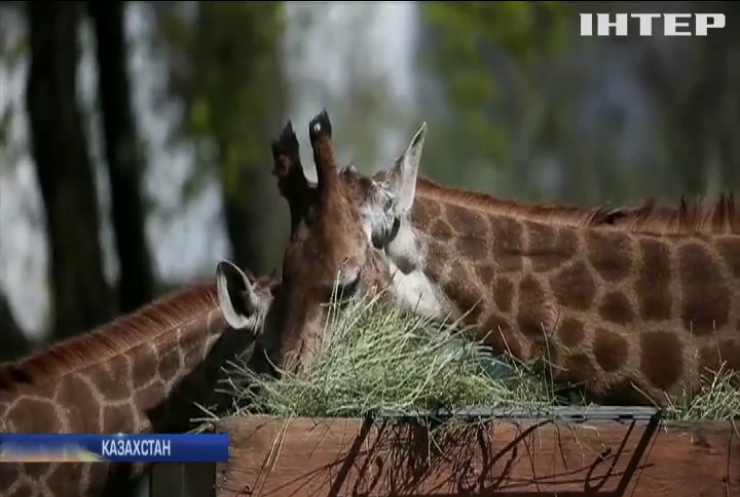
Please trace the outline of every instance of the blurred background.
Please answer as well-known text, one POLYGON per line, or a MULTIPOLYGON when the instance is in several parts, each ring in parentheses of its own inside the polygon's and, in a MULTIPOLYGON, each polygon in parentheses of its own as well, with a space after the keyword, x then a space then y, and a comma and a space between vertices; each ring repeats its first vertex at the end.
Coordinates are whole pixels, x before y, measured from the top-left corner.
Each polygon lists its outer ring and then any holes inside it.
POLYGON ((214 274, 216 262, 227 256, 258 274, 279 268, 287 234, 287 210, 271 175, 270 140, 290 118, 299 134, 308 177, 315 177, 307 134, 308 119, 325 107, 333 119, 338 157, 368 173, 391 164, 423 119, 430 124, 421 173, 449 185, 472 188, 507 198, 588 205, 634 202, 648 195, 676 202, 682 194, 711 196, 740 186, 740 32, 740 3, 728 2, 18 2, 0 1, 0 362, 86 330, 140 306, 165 291, 214 274), (641 12, 725 12, 728 26, 705 37, 664 38, 659 24, 653 37, 580 38, 578 12, 641 12))

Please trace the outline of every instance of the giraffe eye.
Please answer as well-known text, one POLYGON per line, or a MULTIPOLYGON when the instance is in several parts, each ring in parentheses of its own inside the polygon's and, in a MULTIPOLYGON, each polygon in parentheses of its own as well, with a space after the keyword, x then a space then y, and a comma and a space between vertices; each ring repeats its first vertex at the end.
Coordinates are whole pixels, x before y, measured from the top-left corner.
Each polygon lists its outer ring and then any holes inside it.
POLYGON ((338 301, 345 301, 350 299, 355 296, 360 286, 361 276, 362 272, 358 271, 356 277, 349 281, 342 284, 338 284, 336 290, 336 296, 338 301))
POLYGON ((392 226, 379 232, 375 232, 371 234, 371 239, 373 246, 377 249, 382 249, 396 238, 400 229, 400 218, 396 217, 393 222, 392 226))

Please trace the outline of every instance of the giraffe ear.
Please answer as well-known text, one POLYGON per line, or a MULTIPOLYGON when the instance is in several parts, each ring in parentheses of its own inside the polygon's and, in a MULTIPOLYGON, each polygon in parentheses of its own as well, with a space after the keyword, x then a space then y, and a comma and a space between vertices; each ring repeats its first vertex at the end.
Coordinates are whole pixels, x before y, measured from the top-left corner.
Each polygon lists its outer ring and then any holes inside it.
POLYGON ((250 324, 250 318, 258 311, 258 296, 252 287, 252 283, 244 272, 231 262, 226 259, 217 264, 217 289, 219 306, 227 324, 234 329, 244 329, 250 324))
POLYGON ((415 195, 416 183, 420 162, 427 129, 427 123, 422 124, 407 147, 402 154, 398 157, 387 178, 385 186, 392 196, 392 212, 394 216, 399 216, 408 212, 412 207, 415 195))

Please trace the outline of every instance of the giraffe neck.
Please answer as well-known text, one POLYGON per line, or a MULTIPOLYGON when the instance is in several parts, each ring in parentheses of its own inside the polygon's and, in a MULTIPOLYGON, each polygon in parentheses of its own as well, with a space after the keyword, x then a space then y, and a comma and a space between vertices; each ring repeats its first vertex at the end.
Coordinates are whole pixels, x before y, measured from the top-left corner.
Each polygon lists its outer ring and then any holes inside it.
MULTIPOLYGON (((0 368, 0 430, 15 433, 168 433, 185 431, 191 427, 191 418, 203 415, 194 407, 195 402, 208 405, 223 364, 227 359, 247 347, 250 336, 242 330, 233 330, 225 324, 218 306, 215 285, 201 285, 175 293, 87 334, 64 341, 43 352, 0 368)), ((67 478, 71 470, 78 471, 72 479, 79 484, 70 486, 69 495, 90 497, 99 495, 105 485, 122 485, 124 481, 110 480, 106 464, 65 465, 51 464, 34 466, 34 471, 49 474, 48 478, 17 479, 18 474, 28 474, 32 466, 4 465, 0 479, 9 478, 17 482, 0 497, 23 495, 28 488, 48 489, 56 497, 64 485, 54 487, 53 480, 67 478)), ((127 481, 143 472, 147 465, 135 465, 122 479, 127 481)), ((0 480, 0 490, 5 482, 0 480)))
POLYGON ((606 225, 590 227, 574 222, 555 224, 495 211, 476 210, 418 195, 408 224, 399 230, 397 245, 386 250, 390 262, 400 269, 395 288, 412 308, 438 318, 447 313, 463 317, 497 353, 509 352, 521 360, 545 361, 556 380, 579 383, 600 401, 665 402, 665 393, 676 394, 697 388, 702 370, 718 370, 720 358, 731 368, 740 369, 740 236, 729 234, 691 233, 667 235, 621 229, 606 225), (407 291, 411 277, 417 284, 417 294, 407 291), (634 396, 633 384, 650 397, 634 396))

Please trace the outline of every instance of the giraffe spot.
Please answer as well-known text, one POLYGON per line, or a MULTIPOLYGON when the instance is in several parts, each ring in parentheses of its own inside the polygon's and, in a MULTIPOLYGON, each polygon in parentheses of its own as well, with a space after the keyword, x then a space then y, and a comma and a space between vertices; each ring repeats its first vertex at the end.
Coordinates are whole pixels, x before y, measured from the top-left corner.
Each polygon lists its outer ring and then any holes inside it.
POLYGON ((629 350, 627 341, 616 333, 607 330, 602 328, 597 328, 595 332, 593 347, 594 356, 598 365, 606 372, 611 372, 616 371, 623 367, 627 362, 629 350))
POLYGON ((129 381, 131 377, 131 368, 130 359, 125 355, 120 355, 110 359, 107 363, 100 363, 92 368, 88 376, 102 398, 107 401, 116 401, 128 398, 131 393, 129 381))
POLYGON ((424 264, 425 272, 434 283, 439 283, 440 279, 440 275, 444 274, 444 269, 449 262, 449 257, 447 257, 445 248, 440 244, 435 241, 430 241, 427 247, 424 264))
POLYGON ((494 280, 495 274, 495 267, 491 264, 480 264, 476 266, 476 273, 481 283, 484 287, 490 286, 494 280))
POLYGON ((480 240, 486 240, 488 237, 487 228, 487 224, 484 218, 480 215, 469 209, 456 205, 449 205, 446 210, 447 219, 451 226, 460 234, 469 234, 474 236, 480 240))
POLYGON ((484 343, 490 347, 494 353, 499 355, 508 354, 518 359, 523 359, 521 344, 519 342, 512 332, 509 322, 502 315, 493 314, 487 318, 481 328, 482 335, 479 339, 483 339, 484 343))
POLYGON ((662 321, 671 318, 671 307, 672 295, 670 289, 671 274, 670 257, 670 247, 664 242, 651 238, 640 239, 639 246, 642 256, 640 260, 639 275, 634 285, 639 303, 639 310, 641 318, 646 321, 662 321))
POLYGON ((514 285, 511 280, 505 277, 500 277, 496 279, 493 289, 493 295, 494 301, 499 311, 507 313, 511 311, 513 302, 514 292, 514 285))
POLYGON ((63 427, 55 408, 53 401, 38 397, 24 397, 13 405, 6 414, 6 423, 9 428, 9 433, 58 433, 62 431, 63 427), (33 412, 33 416, 28 414, 33 412))
POLYGON ((103 428, 102 433, 124 433, 130 431, 136 417, 131 404, 111 404, 103 407, 103 428))
POLYGON ((615 382, 606 385, 596 400, 597 403, 616 405, 638 405, 655 404, 655 399, 650 399, 650 396, 636 388, 631 378, 623 378, 615 382))
POLYGON ((521 281, 519 285, 519 291, 517 324, 520 332, 534 341, 544 338, 547 333, 551 333, 554 323, 554 313, 549 303, 546 299, 545 293, 540 283, 531 275, 527 275, 521 281))
POLYGON ((173 347, 164 353, 160 359, 157 371, 159 377, 165 380, 169 379, 175 376, 179 370, 181 370, 184 365, 182 356, 181 356, 180 351, 177 347, 173 347))
POLYGON ((727 237, 722 237, 717 241, 717 245, 719 252, 725 263, 732 273, 734 277, 740 279, 740 240, 735 236, 725 236, 727 237))
POLYGON ((517 272, 522 269, 523 251, 522 245, 523 227, 519 222, 511 218, 499 217, 494 217, 490 219, 493 241, 493 258, 499 272, 517 272))
POLYGON ((584 340, 585 335, 583 323, 579 320, 569 317, 567 317, 561 320, 557 328, 557 335, 564 346, 569 347, 574 347, 580 344, 584 340))
POLYGON ((485 261, 489 255, 489 251, 487 245, 487 241, 479 235, 475 235, 461 234, 455 243, 455 246, 460 256, 470 262, 485 261))
POLYGON ((707 335, 724 326, 729 321, 730 305, 730 290, 724 277, 715 262, 705 248, 697 243, 690 243, 679 247, 679 264, 682 288, 681 317, 685 327, 694 335, 707 335))
POLYGON ((455 276, 443 285, 443 289, 445 293, 457 306, 461 313, 468 313, 465 319, 466 322, 476 322, 485 306, 483 298, 484 292, 474 284, 462 264, 456 261, 453 273, 455 276))
POLYGON ((441 208, 435 201, 426 199, 420 196, 417 196, 414 202, 410 215, 411 223, 416 226, 422 229, 428 228, 433 220, 441 215, 441 208))
POLYGON ((626 295, 622 292, 613 291, 606 294, 599 308, 599 312, 602 318, 609 322, 619 324, 627 324, 633 321, 634 315, 630 302, 626 295))
POLYGON ((654 332, 645 332, 641 334, 640 341, 641 354, 640 359, 640 368, 647 380, 656 388, 667 391, 679 381, 683 373, 684 367, 681 342, 676 334, 665 331, 658 331, 654 332))
POLYGON ((100 407, 95 391, 94 393, 88 383, 75 375, 69 375, 61 382, 56 398, 57 402, 66 406, 67 410, 67 419, 70 424, 70 428, 72 432, 83 433, 100 433, 101 428, 100 423, 100 419, 98 415, 100 407))
POLYGON ((578 385, 587 385, 597 377, 597 371, 588 355, 581 353, 576 354, 571 354, 566 356, 563 363, 563 367, 561 373, 557 375, 558 380, 578 385))
POLYGON ((629 235, 616 231, 599 231, 593 230, 586 233, 586 240, 589 261, 593 267, 606 282, 615 283, 621 281, 629 276, 633 258, 632 244, 629 235))
POLYGON ((137 353, 133 359, 132 372, 133 387, 136 389, 151 382, 151 380, 157 376, 158 362, 157 353, 152 343, 145 343, 137 348, 137 353))
POLYGON ((166 396, 166 390, 164 382, 161 380, 157 380, 136 391, 135 396, 135 402, 138 409, 145 411, 151 409, 161 402, 166 396))
POLYGON ((727 339, 713 344, 701 347, 699 354, 699 362, 700 374, 711 379, 724 368, 724 370, 740 371, 740 343, 734 340, 727 339))
MULTIPOLYGON (((52 489, 73 489, 81 487, 83 472, 83 466, 79 464, 72 464, 67 463, 63 464, 57 464, 57 467, 44 479, 46 487, 52 489)), ((106 464, 99 464, 109 470, 110 466, 106 464)), ((98 464, 91 464, 88 466, 98 466, 98 464)), ((87 482, 86 487, 91 484, 87 482)), ((73 494, 78 492, 69 492, 73 494)), ((33 464, 25 467, 33 466, 33 464)), ((85 495, 81 493, 77 495, 85 495)), ((90 494, 94 493, 94 489, 91 493, 90 494)))
POLYGON ((432 222, 428 230, 429 235, 439 241, 448 241, 454 238, 455 234, 452 227, 443 219, 439 218, 432 222))
POLYGON ((587 265, 583 261, 579 261, 564 268, 553 275, 550 279, 551 288, 557 301, 560 306, 578 310, 588 310, 592 304, 596 290, 594 279, 587 265))
POLYGON ((185 346, 184 357, 185 370, 192 371, 202 363, 207 353, 206 347, 200 346, 203 344, 195 342, 186 347, 185 346))
POLYGON ((529 222, 525 225, 528 232, 528 253, 531 259, 532 267, 535 272, 545 272, 553 270, 561 266, 571 260, 577 252, 578 240, 573 230, 560 227, 556 228, 542 223, 529 222))
POLYGON ((560 356, 556 342, 545 335, 533 341, 530 350, 529 357, 537 362, 532 366, 540 369, 547 379, 551 379, 555 377, 559 362, 560 356))

